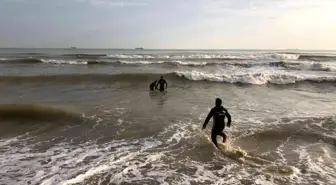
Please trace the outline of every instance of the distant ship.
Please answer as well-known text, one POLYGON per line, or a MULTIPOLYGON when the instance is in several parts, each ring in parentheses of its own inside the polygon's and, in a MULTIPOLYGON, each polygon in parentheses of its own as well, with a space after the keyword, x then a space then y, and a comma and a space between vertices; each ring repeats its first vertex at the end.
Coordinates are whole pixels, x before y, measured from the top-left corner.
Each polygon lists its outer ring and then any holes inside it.
POLYGON ((140 47, 138 48, 134 48, 137 50, 143 50, 145 48, 140 47))
POLYGON ((77 49, 77 47, 70 47, 70 49, 77 49))

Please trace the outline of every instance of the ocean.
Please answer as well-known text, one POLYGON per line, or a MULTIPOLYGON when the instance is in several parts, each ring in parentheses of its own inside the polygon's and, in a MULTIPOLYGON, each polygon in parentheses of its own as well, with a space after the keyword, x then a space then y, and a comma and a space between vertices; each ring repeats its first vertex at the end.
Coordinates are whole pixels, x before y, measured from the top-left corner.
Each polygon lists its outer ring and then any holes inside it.
POLYGON ((331 185, 336 183, 336 51, 310 51, 218 50, 145 50, 71 49, 0 49, 0 184, 35 185, 97 184, 102 185, 112 184, 151 185, 162 184, 205 185, 209 184, 280 185, 294 184, 307 185, 331 185), (212 122, 202 131, 202 125, 210 109, 214 106, 216 98, 221 98, 232 117, 232 125, 224 131, 230 138, 228 144, 220 150, 216 149, 209 139, 212 122), (168 88, 166 92, 149 91, 149 84, 162 76, 168 83, 168 88))

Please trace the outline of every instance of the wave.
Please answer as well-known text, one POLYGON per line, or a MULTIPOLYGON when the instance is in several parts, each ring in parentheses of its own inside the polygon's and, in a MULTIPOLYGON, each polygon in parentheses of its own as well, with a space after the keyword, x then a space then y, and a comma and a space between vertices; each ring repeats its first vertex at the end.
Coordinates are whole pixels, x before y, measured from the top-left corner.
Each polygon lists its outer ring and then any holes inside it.
POLYGON ((197 61, 204 60, 204 61, 211 60, 223 61, 227 60, 229 61, 232 60, 236 61, 243 60, 257 60, 264 59, 287 60, 304 60, 321 61, 336 60, 336 55, 323 55, 300 53, 284 53, 280 52, 278 53, 270 53, 248 54, 238 54, 234 55, 226 54, 173 54, 169 55, 155 54, 69 54, 64 56, 76 58, 106 58, 118 60, 128 59, 145 60, 199 60, 197 61))
POLYGON ((313 54, 307 53, 301 53, 285 52, 282 52, 274 54, 274 58, 277 59, 281 59, 298 60, 302 60, 319 61, 335 61, 336 59, 336 55, 329 54, 325 54, 311 53, 313 54))
POLYGON ((48 60, 41 60, 42 63, 55 64, 61 64, 78 65, 93 65, 102 64, 106 65, 107 64, 111 64, 111 62, 107 62, 98 60, 79 61, 71 60, 54 60, 50 59, 48 60))
POLYGON ((300 55, 299 54, 295 54, 281 53, 274 53, 276 54, 271 54, 271 57, 278 60, 295 60, 299 59, 300 55))
POLYGON ((219 63, 215 63, 211 62, 211 63, 206 62, 188 61, 172 60, 174 61, 146 61, 148 60, 132 61, 123 60, 121 61, 117 61, 117 63, 122 64, 135 65, 144 64, 142 65, 157 64, 165 64, 176 65, 193 66, 201 66, 212 65, 221 64, 219 63))
POLYGON ((315 142, 319 142, 323 141, 335 145, 336 143, 336 137, 329 137, 334 133, 333 130, 335 129, 336 117, 334 116, 323 116, 321 117, 285 117, 281 118, 279 123, 275 126, 275 125, 268 127, 268 129, 250 133, 241 137, 235 141, 241 140, 244 142, 252 137, 254 138, 254 141, 271 140, 284 141, 291 137, 295 140, 301 139, 310 143, 315 139, 315 142))
POLYGON ((336 55, 331 53, 306 53, 284 52, 273 52, 267 53, 263 52, 247 53, 165 53, 138 54, 132 53, 117 54, 99 53, 95 54, 83 53, 58 54, 36 53, 32 52, 30 53, 24 53, 12 54, 21 57, 30 57, 34 58, 41 57, 52 57, 71 59, 93 59, 97 60, 104 59, 123 60, 127 59, 142 60, 173 60, 208 61, 214 60, 221 61, 232 60, 236 61, 243 60, 248 60, 252 61, 259 60, 268 60, 266 59, 275 60, 298 60, 321 61, 332 61, 336 60, 336 55))
POLYGON ((79 115, 62 110, 48 107, 35 105, 27 104, 0 104, 0 119, 3 120, 29 120, 33 121, 38 120, 61 121, 81 121, 82 117, 79 115))
POLYGON ((123 60, 125 61, 117 61, 117 63, 122 64, 126 64, 135 65, 142 64, 146 65, 151 64, 162 64, 166 62, 162 61, 144 61, 146 60, 140 61, 129 61, 123 60))
POLYGON ((336 82, 336 76, 305 76, 290 74, 282 74, 270 73, 272 74, 264 73, 260 73, 238 74, 221 74, 207 73, 196 71, 178 71, 174 73, 178 76, 185 78, 189 80, 198 81, 204 81, 223 82, 230 83, 253 84, 257 85, 270 84, 292 84, 300 82, 313 82, 317 83, 332 82, 336 82))
MULTIPOLYGON (((157 78, 162 74, 148 74, 142 73, 144 74, 138 73, 140 74, 117 74, 113 75, 97 74, 80 74, 58 75, 50 75, 28 76, 0 76, 0 83, 4 82, 7 84, 33 83, 37 83, 48 84, 53 83, 53 84, 57 83, 66 84, 74 84, 83 82, 88 83, 114 83, 120 81, 136 82, 143 81, 150 81, 153 79, 157 78)), ((166 75, 171 77, 171 74, 166 74, 166 75)))
POLYGON ((63 55, 64 57, 79 58, 79 59, 86 58, 93 58, 97 59, 96 58, 106 57, 109 55, 105 54, 67 54, 63 55))
MULTIPOLYGON (((109 58, 114 59, 146 59, 157 58, 157 59, 161 57, 156 57, 152 55, 133 55, 117 54, 110 54, 106 56, 109 58)), ((165 58, 169 58, 169 56, 163 56, 162 58, 164 59, 165 58)))
POLYGON ((103 64, 108 64, 112 65, 119 64, 128 64, 132 65, 139 64, 161 64, 166 62, 160 61, 113 61, 93 60, 72 60, 56 59, 52 59, 32 58, 14 59, 4 58, 0 58, 1 63, 10 64, 26 64, 30 63, 34 64, 38 63, 55 64, 59 64, 78 65, 84 65, 103 64))
POLYGON ((330 83, 335 84, 336 80, 336 76, 307 76, 291 74, 262 73, 231 74, 217 74, 209 72, 191 71, 175 71, 175 72, 163 74, 155 73, 124 73, 112 75, 96 74, 51 75, 31 76, 0 76, 0 83, 12 84, 29 83, 55 84, 58 83, 66 84, 87 83, 108 83, 110 84, 118 82, 132 82, 136 83, 143 82, 148 83, 155 79, 159 78, 162 74, 168 81, 178 81, 185 80, 194 81, 217 82, 221 83, 242 84, 260 85, 267 84, 275 84, 279 85, 292 84, 303 82, 318 83, 330 83))
POLYGON ((224 67, 231 66, 235 66, 247 68, 258 67, 279 67, 291 70, 296 70, 317 71, 336 71, 336 65, 331 65, 321 63, 311 62, 286 62, 282 61, 278 62, 253 62, 249 61, 245 62, 218 62, 186 61, 174 60, 172 61, 118 61, 117 63, 121 64, 132 65, 140 65, 161 64, 169 64, 175 66, 190 66, 194 67, 215 66, 220 66, 224 67))
POLYGON ((48 55, 46 53, 32 52, 29 52, 25 53, 19 53, 22 55, 34 55, 39 56, 48 55))
POLYGON ((23 64, 27 64, 32 63, 30 64, 42 63, 43 61, 42 59, 36 58, 30 58, 18 59, 14 59, 2 58, 1 60, 0 58, 1 63, 16 64, 22 63, 23 64))
POLYGON ((145 59, 149 59, 164 60, 168 59, 173 60, 249 60, 256 59, 256 56, 252 55, 244 56, 226 55, 222 54, 189 54, 187 55, 108 55, 107 54, 108 58, 115 59, 140 59, 138 60, 145 59))
POLYGON ((2 58, 0 59, 1 63, 14 64, 23 63, 21 64, 33 63, 37 63, 58 64, 81 65, 103 64, 108 64, 113 65, 118 64, 133 65, 137 65, 164 64, 177 65, 192 66, 196 66, 217 65, 223 64, 226 65, 237 65, 246 66, 259 65, 261 64, 247 63, 240 63, 242 64, 237 63, 223 62, 199 61, 177 60, 124 60, 109 61, 105 60, 75 60, 53 59, 46 59, 34 58, 14 59, 10 59, 2 58))
POLYGON ((336 71, 336 65, 326 64, 313 62, 295 63, 283 62, 278 65, 287 69, 296 70, 316 71, 329 71, 333 72, 336 71))
MULTIPOLYGON (((181 60, 163 61, 149 61, 145 60, 135 61, 129 61, 125 60, 123 61, 117 61, 116 63, 120 64, 129 65, 141 65, 164 64, 168 64, 174 66, 187 66, 196 67, 215 66, 224 67, 231 66, 235 66, 247 68, 258 67, 279 67, 291 70, 296 70, 319 71, 336 71, 336 65, 331 65, 321 63, 313 62, 290 62, 280 61, 276 62, 272 61, 266 62, 253 62, 249 61, 235 62, 216 62, 194 61, 185 61, 181 60)), ((103 64, 113 64, 116 62, 107 62, 103 64)))
POLYGON ((336 60, 336 56, 328 55, 299 55, 301 56, 297 59, 301 60, 305 60, 320 61, 332 61, 336 60))
POLYGON ((41 63, 50 64, 54 64, 61 65, 59 64, 72 65, 134 65, 158 65, 163 64, 175 66, 189 66, 194 67, 217 66, 222 67, 233 66, 237 66, 245 68, 258 67, 279 67, 291 70, 296 70, 319 71, 336 71, 336 64, 328 63, 330 64, 321 63, 317 62, 299 61, 263 61, 259 62, 253 61, 203 61, 175 60, 132 60, 134 59, 112 61, 106 60, 71 60, 34 58, 16 59, 0 58, 0 63, 7 64, 36 64, 41 63))
POLYGON ((88 61, 82 60, 84 61, 76 60, 70 60, 52 59, 33 58, 14 59, 4 58, 0 58, 1 63, 10 64, 36 64, 40 63, 53 64, 60 64, 79 65, 83 65, 102 64, 107 64, 111 62, 107 62, 98 60, 86 60, 88 61))

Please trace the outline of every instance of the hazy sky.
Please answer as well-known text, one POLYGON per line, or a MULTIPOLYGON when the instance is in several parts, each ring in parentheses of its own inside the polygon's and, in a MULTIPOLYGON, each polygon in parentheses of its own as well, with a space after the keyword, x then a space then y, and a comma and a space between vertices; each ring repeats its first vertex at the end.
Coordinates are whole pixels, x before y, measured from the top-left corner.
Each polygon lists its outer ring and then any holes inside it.
POLYGON ((89 48, 132 48, 137 47, 156 48, 235 49, 291 49, 295 48, 304 49, 336 49, 336 0, 0 0, 0 47, 66 47, 75 46, 89 48))

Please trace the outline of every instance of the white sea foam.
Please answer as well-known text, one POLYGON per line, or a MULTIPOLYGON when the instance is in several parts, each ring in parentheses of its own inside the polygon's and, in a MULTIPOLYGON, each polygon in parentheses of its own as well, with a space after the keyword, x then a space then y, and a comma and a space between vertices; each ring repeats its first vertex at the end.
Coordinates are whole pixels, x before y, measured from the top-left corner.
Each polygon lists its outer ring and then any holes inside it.
POLYGON ((186 65, 199 66, 203 66, 209 64, 206 62, 199 62, 187 61, 173 60, 172 63, 175 63, 181 65, 186 65))
POLYGON ((271 56, 276 59, 279 60, 295 60, 299 59, 300 55, 298 54, 283 54, 275 53, 277 54, 272 54, 271 56))
POLYGON ((111 167, 107 165, 100 165, 102 166, 94 167, 90 169, 84 173, 77 176, 76 177, 66 181, 61 184, 66 185, 74 184, 82 182, 89 177, 90 177, 94 175, 105 171, 110 169, 111 167))
MULTIPOLYGON (((157 183, 164 184, 242 184, 272 184, 274 181, 271 175, 262 173, 260 169, 254 168, 247 165, 241 165, 231 160, 229 160, 223 155, 214 155, 218 151, 209 149, 204 150, 197 145, 194 145, 197 151, 202 151, 203 155, 213 155, 213 160, 205 161, 192 160, 190 156, 197 153, 188 151, 198 134, 199 125, 192 122, 192 119, 185 119, 176 122, 166 128, 161 132, 150 138, 146 138, 130 140, 125 139, 121 140, 116 140, 103 144, 97 144, 93 141, 77 145, 62 143, 45 150, 31 152, 29 148, 34 149, 35 145, 26 144, 23 148, 19 147, 15 147, 0 154, 0 159, 3 159, 0 164, 0 181, 6 184, 51 184, 69 185, 72 184, 101 184, 102 181, 117 184, 126 183, 133 184, 137 183, 148 184, 153 184, 157 183), (184 145, 176 145, 182 141, 184 145), (187 139, 189 144, 184 143, 187 139), (16 170, 16 174, 17 176, 13 177, 16 170)), ((301 153, 299 164, 318 165, 319 168, 311 167, 307 174, 302 174, 297 168, 293 168, 294 174, 287 176, 281 177, 281 182, 307 184, 315 179, 310 179, 309 175, 313 175, 317 172, 326 176, 329 183, 334 182, 335 178, 331 174, 335 171, 334 167, 322 168, 327 159, 333 161, 330 154, 326 151, 324 156, 315 160, 309 152, 309 148, 299 148, 296 152, 301 153)), ((13 139, 12 143, 18 143, 23 141, 13 139)), ((281 162, 287 162, 281 159, 281 162)))
POLYGON ((86 61, 69 60, 51 59, 44 59, 40 61, 44 62, 42 63, 58 64, 63 64, 78 65, 85 65, 89 63, 86 61))
POLYGON ((181 65, 196 66, 203 66, 208 64, 210 64, 206 62, 192 61, 183 61, 179 60, 165 61, 158 61, 160 60, 154 61, 155 60, 151 61, 142 60, 140 61, 131 61, 121 60, 123 61, 118 61, 118 63, 125 64, 141 64, 145 65, 154 64, 161 64, 168 63, 181 65))
MULTIPOLYGON (((0 154, 0 158, 3 162, 0 166, 0 174, 7 173, 10 177, 10 170, 20 169, 20 176, 16 179, 23 183, 30 177, 34 177, 30 181, 35 183, 46 184, 68 184, 79 183, 93 176, 119 166, 130 160, 136 160, 136 156, 140 155, 147 150, 158 145, 158 141, 145 140, 141 141, 137 140, 129 142, 122 141, 114 141, 101 146, 97 146, 92 143, 88 143, 78 147, 70 146, 66 144, 62 144, 51 148, 45 151, 34 153, 30 153, 22 148, 18 148, 14 147, 5 154, 4 153, 0 154), (44 169, 43 171, 39 170, 42 168, 44 169)), ((146 163, 150 163, 160 158, 161 154, 156 154, 151 157, 147 157, 146 163)), ((5 176, 1 178, 3 182, 11 183, 11 177, 7 178, 5 176)), ((29 148, 34 146, 26 146, 29 148)))
POLYGON ((145 58, 143 59, 149 58, 147 59, 151 58, 154 58, 154 56, 148 55, 132 55, 134 54, 129 55, 123 54, 125 55, 121 54, 109 54, 108 57, 111 58, 127 59, 140 59, 145 58))
POLYGON ((293 63, 289 62, 284 63, 284 67, 287 69, 298 70, 315 71, 329 71, 333 72, 336 71, 336 64, 332 63, 313 62, 308 61, 300 61, 302 62, 297 62, 293 63))
POLYGON ((192 70, 193 71, 177 71, 174 73, 178 76, 183 77, 190 80, 197 81, 210 81, 219 82, 236 83, 253 84, 260 85, 269 83, 276 84, 291 84, 304 81, 311 81, 318 82, 327 81, 331 82, 336 81, 336 76, 328 75, 324 76, 303 74, 297 74, 285 72, 272 73, 271 71, 265 71, 262 73, 236 73, 232 74, 228 73, 227 74, 223 73, 213 73, 209 72, 192 70))
POLYGON ((6 140, 1 139, 0 142, 0 147, 1 147, 11 144, 11 143, 19 141, 18 137, 12 137, 14 138, 4 139, 6 140))
POLYGON ((245 55, 240 54, 236 55, 220 54, 186 54, 162 55, 163 54, 155 55, 143 55, 125 54, 112 54, 108 55, 109 58, 126 59, 171 59, 175 60, 184 59, 209 59, 236 60, 255 59, 258 57, 256 56, 251 54, 245 55))
POLYGON ((295 60, 299 59, 300 55, 301 54, 296 54, 274 53, 230 53, 232 54, 224 53, 192 53, 188 54, 173 54, 169 55, 165 54, 158 54, 146 55, 140 54, 142 55, 132 54, 109 54, 108 56, 109 58, 126 59, 177 59, 175 60, 182 59, 209 59, 230 60, 245 60, 266 59, 287 60, 295 60))
POLYGON ((0 61, 4 61, 9 60, 11 59, 5 58, 0 58, 0 61))
POLYGON ((311 145, 302 146, 298 147, 295 151, 299 154, 299 163, 303 166, 302 168, 307 172, 305 172, 307 176, 306 180, 314 181, 314 175, 312 174, 318 174, 324 177, 324 179, 328 181, 328 183, 332 184, 336 184, 336 180, 334 175, 335 169, 336 171, 335 161, 329 158, 329 154, 327 150, 323 147, 320 146, 320 144, 309 144, 311 145), (321 150, 322 154, 319 156, 314 157, 314 155, 317 155, 309 151, 315 151, 315 153, 317 149, 321 150), (328 159, 328 162, 324 161, 328 159))
POLYGON ((126 61, 118 61, 119 63, 126 64, 161 64, 165 62, 163 61, 128 61, 124 60, 126 61))

